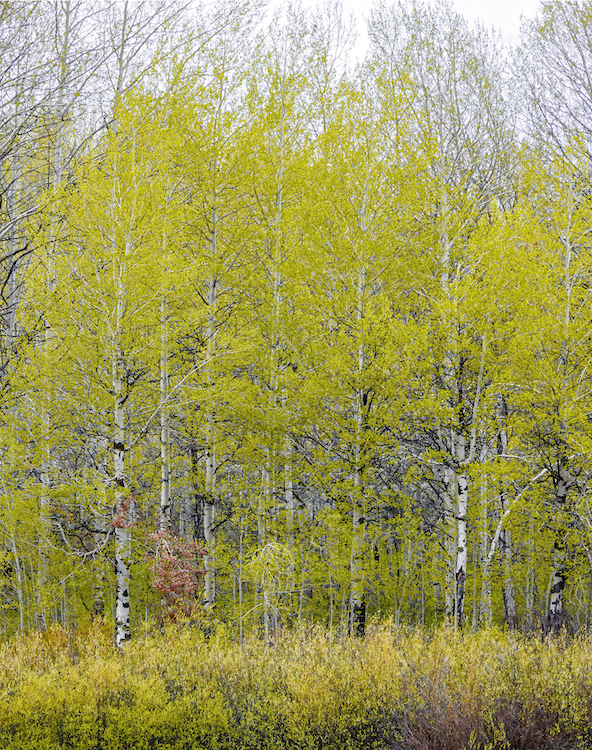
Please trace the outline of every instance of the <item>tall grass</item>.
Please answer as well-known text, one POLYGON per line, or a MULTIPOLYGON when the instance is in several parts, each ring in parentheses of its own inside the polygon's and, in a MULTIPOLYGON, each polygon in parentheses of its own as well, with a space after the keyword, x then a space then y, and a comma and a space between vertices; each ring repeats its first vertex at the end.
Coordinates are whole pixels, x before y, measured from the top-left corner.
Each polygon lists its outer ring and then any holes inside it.
POLYGON ((122 656, 114 653, 108 636, 100 627, 78 638, 60 628, 14 640, 0 649, 0 748, 25 750, 90 749, 112 750, 160 748, 202 750, 322 750, 463 750, 510 748, 536 750, 586 747, 592 736, 592 638, 560 639, 543 642, 494 629, 463 635, 445 629, 429 633, 399 629, 386 625, 372 629, 366 640, 332 640, 319 628, 286 634, 270 649, 254 637, 241 646, 220 635, 206 641, 196 630, 168 630, 167 635, 130 642, 122 656))

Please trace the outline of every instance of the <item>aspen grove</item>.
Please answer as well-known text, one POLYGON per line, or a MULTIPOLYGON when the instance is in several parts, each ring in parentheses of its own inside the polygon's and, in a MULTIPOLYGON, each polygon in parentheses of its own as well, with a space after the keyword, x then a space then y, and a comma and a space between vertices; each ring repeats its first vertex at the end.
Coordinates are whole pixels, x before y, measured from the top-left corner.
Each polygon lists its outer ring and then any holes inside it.
POLYGON ((523 20, 520 46, 508 50, 494 32, 469 25, 448 0, 376 0, 368 16, 369 50, 364 60, 354 60, 355 24, 333 0, 307 11, 294 1, 268 11, 256 0, 202 4, 163 0, 2 2, 1 6, 0 341, 0 623, 5 638, 58 623, 69 629, 100 618, 113 629, 117 645, 168 620, 193 622, 207 634, 224 627, 240 638, 256 631, 270 641, 280 630, 315 621, 334 633, 364 635, 368 618, 475 630, 493 623, 548 633, 592 625, 592 63, 592 1, 542 0, 536 18, 523 20))

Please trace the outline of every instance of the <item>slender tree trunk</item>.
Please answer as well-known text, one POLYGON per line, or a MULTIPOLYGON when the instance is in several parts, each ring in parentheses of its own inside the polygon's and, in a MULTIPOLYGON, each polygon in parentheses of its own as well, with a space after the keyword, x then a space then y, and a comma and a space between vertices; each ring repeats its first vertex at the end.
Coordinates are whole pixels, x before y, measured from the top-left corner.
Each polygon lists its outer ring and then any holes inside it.
POLYGON ((358 637, 365 637, 366 608, 364 586, 364 560, 365 538, 365 516, 363 508, 363 487, 360 471, 356 470, 354 477, 353 529, 353 534, 351 558, 351 632, 358 637))
MULTIPOLYGON (((445 439, 440 435, 440 449, 449 452, 451 457, 451 465, 444 468, 444 489, 445 509, 449 527, 447 531, 447 543, 450 559, 447 569, 446 592, 446 621, 462 628, 463 623, 467 566, 467 549, 466 526, 468 495, 468 478, 462 469, 457 470, 465 461, 465 442, 459 428, 451 428, 449 438, 445 439)), ((453 245, 450 238, 449 221, 449 202, 446 187, 443 183, 440 196, 440 225, 439 229, 440 259, 440 287, 442 294, 449 306, 451 301, 450 284, 450 267, 453 245)), ((462 389, 455 371, 455 338, 452 321, 451 312, 447 309, 443 324, 446 340, 446 345, 442 365, 444 385, 449 394, 448 399, 450 406, 458 407, 453 394, 462 389)), ((442 154, 442 176, 445 171, 442 154)))
POLYGON ((506 622, 510 629, 514 629, 517 624, 517 619, 515 597, 515 590, 512 575, 512 557, 511 534, 509 530, 505 529, 500 536, 500 544, 503 556, 503 594, 506 622))
POLYGON ((525 625, 528 630, 532 630, 534 626, 534 604, 536 581, 536 573, 529 563, 526 574, 525 587, 525 625))
POLYGON ((566 550, 565 545, 560 539, 556 539, 554 546, 554 552, 553 556, 554 564, 550 592, 548 618, 548 628, 553 634, 558 635, 563 626, 565 618, 564 605, 564 596, 563 594, 566 582, 565 564, 566 560, 566 550))
MULTIPOLYGON (((36 589, 34 593, 36 626, 41 629, 47 629, 47 613, 44 599, 49 583, 49 569, 46 551, 50 525, 49 513, 51 484, 50 474, 51 462, 51 396, 49 393, 43 414, 44 434, 43 458, 41 468, 41 477, 42 491, 40 497, 40 516, 41 538, 39 542, 39 558, 36 589)), ((66 114, 66 108, 64 104, 65 92, 69 75, 68 58, 70 51, 71 2, 66 0, 60 4, 59 12, 56 4, 56 23, 55 36, 59 49, 59 60, 60 70, 57 91, 57 121, 64 121, 66 114), (59 29, 59 19, 61 15, 63 19, 63 28, 59 29)), ((54 183, 57 188, 62 183, 63 137, 59 131, 53 153, 54 183)), ((50 293, 55 289, 56 283, 53 253, 51 249, 49 256, 46 285, 50 293)), ((42 346, 47 354, 49 349, 51 334, 47 325, 42 346)))
POLYGON ((481 478, 481 561, 482 571, 479 620, 481 625, 490 626, 492 619, 491 582, 491 568, 489 556, 489 545, 488 522, 489 505, 488 500, 488 488, 486 483, 486 479, 483 475, 481 478))
POLYGON ((113 456, 116 493, 114 529, 116 561, 116 646, 121 650, 131 634, 130 625, 130 574, 129 561, 131 553, 131 528, 130 497, 126 495, 125 468, 125 399, 123 391, 123 384, 119 370, 119 358, 114 362, 113 377, 113 390, 115 395, 114 418, 113 456))
POLYGON ((98 559, 93 561, 92 577, 93 595, 93 601, 91 613, 91 619, 102 618, 104 615, 105 608, 104 595, 104 573, 98 559))
POLYGON ((478 568, 477 557, 478 552, 476 543, 473 546, 473 557, 472 561, 473 573, 473 601, 472 624, 472 632, 476 633, 478 629, 479 617, 479 602, 477 594, 477 572, 478 568))
POLYGON ((18 605, 19 617, 19 631, 22 635, 25 631, 25 606, 23 586, 23 574, 17 547, 15 537, 11 535, 10 539, 14 562, 16 579, 16 593, 18 605))
MULTIPOLYGON (((569 463, 565 453, 565 448, 569 443, 569 439, 565 416, 569 412, 571 395, 568 397, 570 377, 568 373, 570 366, 570 335, 569 331, 572 320, 571 311, 571 301, 575 283, 574 274, 571 273, 571 263, 574 257, 574 252, 568 230, 560 239, 564 247, 563 288, 565 292, 565 303, 563 319, 563 336, 561 364, 563 371, 563 379, 561 390, 562 400, 559 406, 560 428, 558 436, 561 442, 558 447, 556 459, 556 467, 554 479, 555 493, 554 503, 556 508, 563 508, 567 501, 569 491, 576 481, 569 469, 569 463)), ((553 551, 553 571, 548 608, 547 628, 557 635, 565 623, 564 597, 563 593, 566 583, 566 565, 567 559, 566 538, 567 534, 563 523, 559 523, 559 528, 556 529, 553 551)), ((569 215, 569 223, 571 223, 574 207, 574 202, 572 193, 569 215)))
POLYGON ((329 566, 329 588, 330 602, 329 625, 329 631, 330 642, 333 638, 334 606, 334 587, 331 568, 329 566))
POLYGON ((104 562, 101 545, 107 536, 108 526, 105 509, 107 506, 106 498, 102 497, 102 507, 93 512, 94 524, 96 530, 94 534, 94 548, 92 562, 92 573, 93 603, 91 613, 91 618, 102 618, 105 613, 105 602, 104 595, 105 577, 104 562))
POLYGON ((299 627, 302 623, 304 600, 312 595, 311 583, 309 577, 310 572, 309 569, 307 555, 303 547, 301 550, 301 581, 299 599, 298 621, 299 627))
MULTIPOLYGON (((354 482, 352 502, 353 509, 352 516, 353 527, 352 532, 352 544, 350 570, 351 582, 351 632, 358 637, 364 637, 366 616, 364 560, 366 520, 364 506, 363 462, 364 416, 366 393, 359 382, 355 396, 356 418, 356 429, 354 458, 354 482)), ((365 350, 362 327, 364 318, 364 298, 366 282, 366 275, 364 270, 360 268, 358 275, 357 316, 360 329, 358 333, 359 338, 358 359, 358 377, 361 379, 365 365, 365 350)))
POLYGON ((444 595, 445 621, 447 625, 452 625, 455 621, 456 604, 455 606, 456 594, 455 567, 457 552, 457 532, 454 495, 456 491, 454 470, 447 465, 443 469, 443 477, 444 521, 445 525, 444 532, 444 544, 446 555, 444 577, 444 595))
POLYGON ((238 580, 239 588, 238 595, 239 617, 239 642, 242 649, 243 643, 243 546, 244 524, 244 520, 242 515, 240 519, 239 541, 238 574, 238 580))
MULTIPOLYGON (((455 581, 455 605, 456 623, 460 629, 464 624, 464 614, 468 558, 467 543, 467 519, 468 497, 468 477, 464 471, 457 476, 457 539, 455 581)), ((465 448, 464 439, 460 434, 457 438, 457 458, 460 465, 464 465, 465 457, 465 448)))
POLYGON ((203 532, 204 504, 203 498, 204 496, 203 488, 201 483, 199 461, 199 453, 197 447, 192 446, 189 451, 191 466, 191 491, 192 495, 191 506, 191 516, 194 522, 194 526, 192 534, 193 538, 201 540, 206 538, 203 532))
POLYGON ((169 365, 167 306, 163 301, 160 306, 161 328, 160 384, 160 454, 161 476, 160 499, 160 514, 159 525, 162 530, 170 529, 171 517, 170 480, 170 461, 169 457, 170 447, 170 425, 168 401, 169 393, 169 365))
POLYGON ((292 444, 288 434, 286 438, 284 473, 284 492, 287 521, 287 542, 291 560, 288 572, 287 581, 287 607, 288 615, 290 622, 294 617, 293 607, 294 603, 295 577, 295 545, 294 522, 294 497, 292 473, 292 444))
MULTIPOLYGON (((211 613, 215 605, 215 513, 216 491, 216 429, 215 425, 216 413, 215 384, 213 374, 210 378, 211 404, 207 414, 206 437, 205 472, 204 514, 203 518, 204 532, 207 553, 204 559, 204 608, 211 613)), ((210 279, 208 291, 208 356, 209 362, 207 370, 211 371, 217 348, 216 327, 217 293, 217 278, 215 272, 218 252, 217 243, 217 234, 218 222, 216 209, 212 207, 210 235, 210 251, 212 267, 212 275, 210 279)))
POLYGON ((206 458, 204 514, 204 532, 207 554, 204 559, 205 576, 204 597, 204 605, 207 610, 212 610, 215 604, 215 501, 216 483, 215 464, 216 460, 215 451, 215 439, 212 434, 213 430, 213 424, 208 439, 208 447, 206 458))
MULTIPOLYGON (((115 544, 116 582, 116 645, 120 651, 131 635, 130 622, 130 569, 129 565, 131 553, 131 498, 126 491, 126 474, 125 469, 126 403, 128 395, 124 381, 125 366, 122 348, 122 330, 125 305, 125 298, 121 270, 115 262, 116 254, 116 240, 113 236, 113 270, 116 300, 116 314, 113 331, 112 354, 113 430, 113 456, 115 499, 115 517, 113 521, 115 544)), ((126 256, 129 251, 129 244, 126 239, 126 256)))
MULTIPOLYGON (((548 607, 547 628, 555 634, 559 633, 565 621, 564 597, 563 593, 567 578, 566 572, 567 550, 565 541, 567 534, 563 524, 560 522, 555 532, 555 538, 553 550, 553 570, 548 607)), ((555 507, 563 507, 566 503, 569 490, 575 480, 571 475, 562 456, 558 462, 555 491, 555 507)))

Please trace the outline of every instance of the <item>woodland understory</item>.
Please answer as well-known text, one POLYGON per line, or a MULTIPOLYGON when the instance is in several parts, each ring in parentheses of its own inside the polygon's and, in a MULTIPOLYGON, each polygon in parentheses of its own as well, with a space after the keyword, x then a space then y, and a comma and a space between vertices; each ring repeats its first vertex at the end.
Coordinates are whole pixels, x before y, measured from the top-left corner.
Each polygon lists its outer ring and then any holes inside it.
POLYGON ((6 750, 143 750, 148 747, 169 750, 473 750, 589 750, 592 743, 592 639, 566 636, 537 638, 493 627, 482 628, 475 634, 442 626, 429 632, 389 623, 368 622, 366 638, 330 637, 324 627, 309 625, 282 635, 270 646, 253 633, 239 644, 224 626, 206 640, 200 629, 167 625, 155 638, 138 633, 119 654, 113 649, 111 627, 96 622, 85 633, 55 625, 12 639, 0 648, 0 744, 6 750))
POLYGON ((326 627, 329 639, 366 634, 366 622, 430 628, 446 624, 458 639, 496 624, 538 633, 585 632, 592 626, 592 125, 592 2, 542 2, 535 19, 524 19, 520 47, 506 50, 492 31, 469 27, 448 2, 376 2, 368 16, 369 50, 364 60, 354 58, 355 29, 336 2, 311 10, 287 3, 271 15, 260 2, 92 1, 0 3, 0 627, 5 637, 109 627, 120 651, 173 622, 193 624, 203 634, 229 633, 242 644, 256 633, 269 644, 312 623, 326 627))

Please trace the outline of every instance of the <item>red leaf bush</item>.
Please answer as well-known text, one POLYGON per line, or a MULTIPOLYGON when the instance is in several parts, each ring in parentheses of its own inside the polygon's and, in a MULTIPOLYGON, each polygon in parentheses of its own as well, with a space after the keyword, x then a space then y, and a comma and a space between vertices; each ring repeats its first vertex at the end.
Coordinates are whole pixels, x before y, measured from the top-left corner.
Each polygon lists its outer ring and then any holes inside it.
POLYGON ((175 622, 181 617, 190 617, 195 611, 197 604, 195 597, 200 585, 204 572, 201 562, 207 551, 195 542, 188 542, 170 530, 160 530, 147 535, 148 555, 152 561, 150 568, 152 587, 162 595, 163 619, 175 622))

